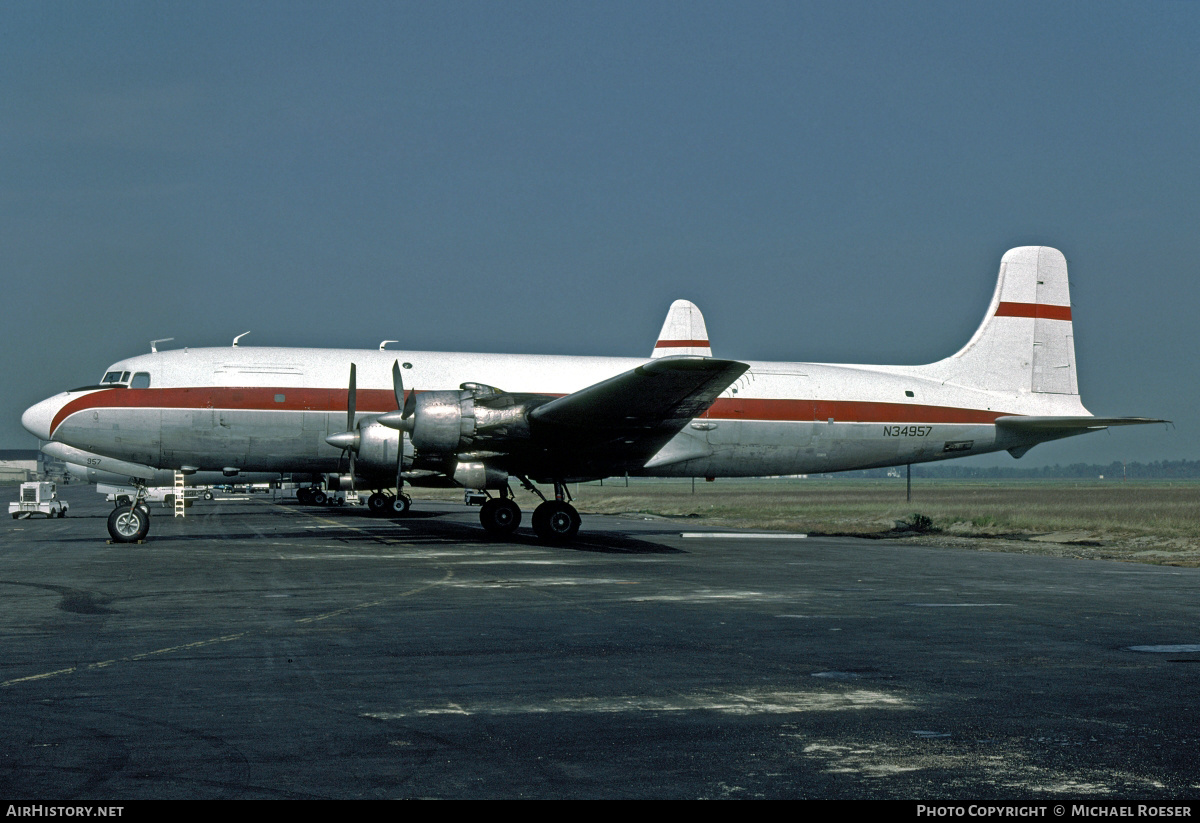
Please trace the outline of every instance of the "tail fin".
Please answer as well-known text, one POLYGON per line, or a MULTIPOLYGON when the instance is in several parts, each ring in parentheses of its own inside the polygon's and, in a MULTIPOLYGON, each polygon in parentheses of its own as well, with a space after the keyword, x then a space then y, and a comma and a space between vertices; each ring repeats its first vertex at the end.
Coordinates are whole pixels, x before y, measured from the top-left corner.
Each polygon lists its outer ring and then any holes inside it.
POLYGON ((656 358, 673 355, 696 355, 711 357, 711 349, 703 315, 694 304, 686 300, 676 300, 671 305, 651 357, 656 358))
POLYGON ((1015 395, 1030 394, 1078 396, 1071 311, 1066 261, 1062 253, 1051 247, 1031 247, 1013 248, 1002 257, 996 290, 984 321, 966 346, 953 356, 927 367, 931 374, 947 382, 977 389, 1015 395))

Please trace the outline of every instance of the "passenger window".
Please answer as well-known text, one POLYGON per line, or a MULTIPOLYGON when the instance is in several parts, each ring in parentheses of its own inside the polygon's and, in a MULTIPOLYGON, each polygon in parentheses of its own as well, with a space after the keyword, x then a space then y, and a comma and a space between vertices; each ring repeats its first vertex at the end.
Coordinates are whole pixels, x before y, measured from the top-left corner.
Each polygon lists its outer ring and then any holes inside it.
POLYGON ((150 384, 150 377, 149 373, 142 372, 134 374, 130 387, 135 389, 142 388, 149 388, 150 384))

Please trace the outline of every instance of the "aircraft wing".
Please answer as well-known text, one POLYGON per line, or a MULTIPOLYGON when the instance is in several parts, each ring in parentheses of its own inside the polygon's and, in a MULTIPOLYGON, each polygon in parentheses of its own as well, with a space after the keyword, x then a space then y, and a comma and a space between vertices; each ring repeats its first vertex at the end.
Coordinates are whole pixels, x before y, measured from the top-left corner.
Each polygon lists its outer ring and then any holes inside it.
POLYGON ((693 418, 702 415, 722 392, 750 368, 746 363, 700 357, 681 356, 660 358, 602 382, 538 406, 529 413, 530 426, 536 441, 547 446, 553 454, 570 455, 554 462, 570 461, 570 474, 607 473, 641 467, 693 418))
POLYGON ((1061 417, 1049 416, 1004 416, 996 419, 995 424, 999 427, 1017 433, 1080 432, 1107 428, 1113 426, 1136 425, 1155 423, 1170 423, 1166 420, 1136 417, 1118 417, 1066 416, 1061 417))

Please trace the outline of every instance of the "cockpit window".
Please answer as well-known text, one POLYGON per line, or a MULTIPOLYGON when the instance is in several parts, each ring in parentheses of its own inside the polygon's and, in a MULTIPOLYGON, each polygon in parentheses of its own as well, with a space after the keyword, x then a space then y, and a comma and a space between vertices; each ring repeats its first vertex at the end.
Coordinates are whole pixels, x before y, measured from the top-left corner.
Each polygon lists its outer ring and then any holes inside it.
MULTIPOLYGON (((126 372, 106 372, 103 379, 99 384, 108 386, 113 385, 126 385, 130 384, 130 373, 126 372)), ((137 372, 140 374, 145 374, 146 382, 146 386, 150 386, 150 374, 145 372, 137 372)))
POLYGON ((150 374, 146 372, 140 372, 134 374, 129 388, 139 389, 140 388, 149 388, 150 384, 150 374))

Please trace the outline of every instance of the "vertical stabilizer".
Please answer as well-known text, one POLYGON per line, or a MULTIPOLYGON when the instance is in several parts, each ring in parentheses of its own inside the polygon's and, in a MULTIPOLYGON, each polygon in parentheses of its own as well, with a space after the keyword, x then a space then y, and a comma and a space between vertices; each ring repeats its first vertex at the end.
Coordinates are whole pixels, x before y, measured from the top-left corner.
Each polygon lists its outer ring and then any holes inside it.
POLYGON ((1059 250, 1048 247, 1020 247, 1008 251, 1002 258, 996 290, 984 321, 966 346, 953 356, 928 367, 933 375, 947 382, 972 388, 1009 394, 1078 395, 1076 376, 1072 321, 1066 260, 1059 250))
POLYGON ((711 349, 703 315, 694 304, 686 300, 676 300, 671 305, 651 357, 656 358, 672 355, 690 355, 711 356, 711 349))

